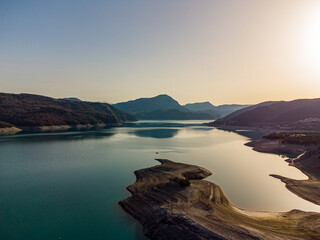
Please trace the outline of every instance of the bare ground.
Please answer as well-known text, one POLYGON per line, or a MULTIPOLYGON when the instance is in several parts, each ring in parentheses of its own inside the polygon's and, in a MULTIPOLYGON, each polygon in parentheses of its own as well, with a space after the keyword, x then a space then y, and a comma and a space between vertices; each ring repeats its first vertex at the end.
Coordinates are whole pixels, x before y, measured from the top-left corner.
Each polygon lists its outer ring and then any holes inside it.
POLYGON ((320 214, 316 213, 294 210, 284 213, 274 213, 270 214, 266 213, 252 212, 249 213, 243 210, 237 210, 228 200, 219 186, 203 179, 211 174, 211 172, 203 168, 193 165, 178 163, 169 160, 159 159, 161 165, 135 171, 136 178, 136 182, 127 188, 133 195, 119 203, 123 208, 143 225, 144 234, 152 239, 270 239, 320 239, 320 214), (188 177, 191 183, 190 186, 182 187, 172 180, 175 177, 181 178, 188 177))

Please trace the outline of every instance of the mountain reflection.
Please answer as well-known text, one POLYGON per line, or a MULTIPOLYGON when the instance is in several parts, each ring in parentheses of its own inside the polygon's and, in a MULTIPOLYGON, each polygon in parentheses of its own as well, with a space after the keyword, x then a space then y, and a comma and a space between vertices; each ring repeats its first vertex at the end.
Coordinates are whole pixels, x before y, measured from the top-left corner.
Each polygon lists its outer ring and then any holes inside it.
POLYGON ((260 139, 264 136, 269 134, 269 132, 268 131, 258 130, 239 130, 229 129, 225 129, 221 127, 220 127, 216 129, 220 130, 228 132, 232 132, 242 136, 246 137, 251 140, 256 140, 260 139))
POLYGON ((180 130, 181 129, 177 129, 169 128, 167 129, 150 129, 140 130, 136 130, 132 132, 135 136, 141 137, 158 138, 171 138, 177 135, 180 130))

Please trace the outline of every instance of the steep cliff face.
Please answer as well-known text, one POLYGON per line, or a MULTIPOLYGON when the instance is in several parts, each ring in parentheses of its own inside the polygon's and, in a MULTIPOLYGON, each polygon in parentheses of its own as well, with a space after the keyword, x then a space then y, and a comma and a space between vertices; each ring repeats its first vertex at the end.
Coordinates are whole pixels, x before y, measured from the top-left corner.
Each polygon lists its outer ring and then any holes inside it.
POLYGON ((54 126, 63 125, 110 124, 119 123, 123 121, 132 121, 136 119, 134 117, 106 103, 98 103, 78 101, 72 101, 47 97, 43 96, 28 94, 14 94, 0 93, 0 127, 9 127, 16 126, 20 128, 31 127, 54 126))

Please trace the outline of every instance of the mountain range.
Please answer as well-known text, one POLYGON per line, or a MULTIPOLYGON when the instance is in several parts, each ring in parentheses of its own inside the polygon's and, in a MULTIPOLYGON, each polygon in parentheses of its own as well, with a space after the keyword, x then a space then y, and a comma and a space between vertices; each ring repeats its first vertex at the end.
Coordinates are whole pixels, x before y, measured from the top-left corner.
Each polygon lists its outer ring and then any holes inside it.
POLYGON ((165 94, 164 94, 149 98, 141 98, 125 102, 115 104, 113 105, 123 111, 127 112, 133 115, 138 119, 145 120, 193 120, 197 119, 204 120, 213 120, 224 116, 234 111, 249 106, 247 105, 229 105, 213 106, 210 102, 192 103, 181 106, 175 99, 165 94))
POLYGON ((320 99, 298 99, 300 100, 286 101, 265 102, 252 106, 236 111, 225 117, 217 120, 210 125, 219 126, 243 126, 263 128, 272 128, 284 130, 300 130, 313 131, 320 130, 320 99))
POLYGON ((149 98, 141 98, 126 102, 119 103, 112 105, 105 103, 82 101, 76 98, 58 99, 38 95, 28 94, 16 94, 0 93, 0 128, 7 128, 16 127, 24 129, 25 128, 47 126, 53 126, 100 125, 117 124, 126 121, 133 121, 137 119, 146 120, 192 120, 196 119, 203 120, 217 120, 208 124, 215 126, 238 126, 260 128, 268 128, 284 130, 297 130, 316 131, 320 130, 320 99, 302 99, 291 101, 272 101, 264 102, 254 105, 226 105, 214 106, 210 102, 190 103, 182 106, 170 96, 164 94, 149 98))
POLYGON ((209 101, 206 102, 190 103, 183 106, 186 108, 190 110, 190 111, 206 113, 213 113, 220 116, 220 118, 221 118, 228 115, 233 112, 250 106, 252 105, 246 105, 232 104, 228 105, 228 104, 216 106, 212 105, 209 101))

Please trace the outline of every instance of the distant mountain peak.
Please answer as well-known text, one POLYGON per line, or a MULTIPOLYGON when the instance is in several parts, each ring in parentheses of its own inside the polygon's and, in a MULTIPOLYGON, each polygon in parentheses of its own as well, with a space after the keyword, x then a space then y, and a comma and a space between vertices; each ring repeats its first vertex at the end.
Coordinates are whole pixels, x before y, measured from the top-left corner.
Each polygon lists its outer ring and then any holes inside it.
POLYGON ((183 106, 191 111, 203 111, 214 110, 215 108, 215 106, 208 101, 204 101, 206 102, 202 102, 190 103, 183 106))
POLYGON ((169 100, 176 102, 179 102, 172 97, 166 94, 159 94, 159 95, 149 98, 150 99, 154 99, 169 100))
POLYGON ((74 97, 68 97, 66 98, 62 98, 63 100, 76 101, 82 101, 78 98, 74 97))
POLYGON ((154 97, 166 97, 173 98, 167 94, 160 94, 154 97))
POLYGON ((149 112, 157 110, 165 110, 176 109, 182 111, 189 111, 183 107, 174 99, 170 96, 166 94, 162 94, 149 98, 141 98, 124 102, 114 104, 114 106, 126 112, 131 113, 149 112))
POLYGON ((248 105, 243 105, 235 104, 223 105, 215 106, 208 101, 204 102, 202 102, 190 103, 183 106, 193 112, 203 112, 219 114, 222 117, 227 115, 233 112, 238 110, 250 106, 248 105))
POLYGON ((114 104, 114 106, 123 111, 135 115, 139 119, 202 119, 216 119, 227 115, 234 111, 249 106, 247 105, 229 105, 215 106, 208 101, 201 102, 191 103, 181 106, 175 99, 170 96, 166 94, 161 94, 156 96, 147 98, 140 98, 132 100, 126 102, 122 102, 114 104))

